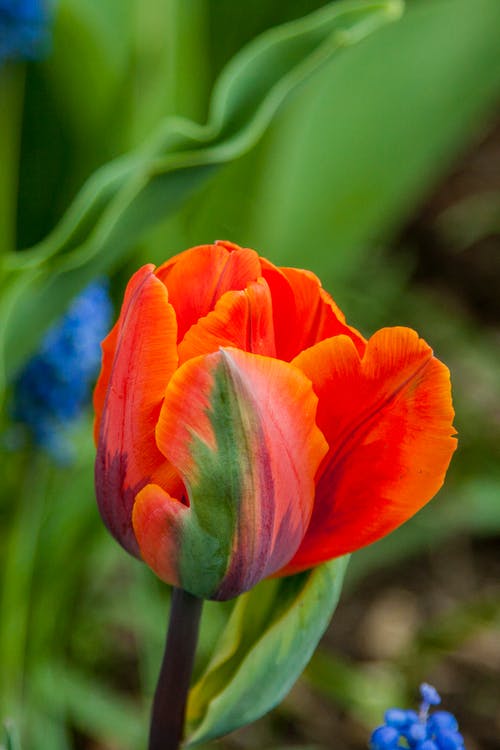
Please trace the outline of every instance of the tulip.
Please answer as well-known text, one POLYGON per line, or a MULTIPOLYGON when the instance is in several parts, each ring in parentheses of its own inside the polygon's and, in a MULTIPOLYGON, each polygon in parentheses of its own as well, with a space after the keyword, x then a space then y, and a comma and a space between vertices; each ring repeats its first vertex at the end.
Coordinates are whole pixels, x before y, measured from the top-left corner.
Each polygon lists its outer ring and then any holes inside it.
POLYGON ((223 241, 186 250, 157 268, 146 264, 130 279, 118 321, 103 343, 103 365, 95 391, 96 487, 99 510, 108 529, 128 552, 144 560, 161 579, 198 597, 222 600, 241 594, 266 577, 296 573, 376 541, 409 518, 434 496, 441 486, 455 446, 449 372, 415 331, 402 327, 380 329, 368 341, 352 327, 312 272, 275 266, 254 251, 223 241))

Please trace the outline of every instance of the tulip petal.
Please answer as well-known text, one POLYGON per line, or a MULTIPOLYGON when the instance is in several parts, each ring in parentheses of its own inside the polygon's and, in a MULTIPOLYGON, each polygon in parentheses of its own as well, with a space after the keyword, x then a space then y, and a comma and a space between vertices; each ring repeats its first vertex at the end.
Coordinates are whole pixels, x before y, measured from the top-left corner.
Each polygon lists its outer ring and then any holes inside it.
POLYGON ((95 388, 93 398, 93 403, 95 412, 94 429, 94 439, 97 446, 101 420, 108 386, 110 380, 117 343, 125 316, 126 312, 129 308, 132 299, 143 282, 151 273, 154 269, 154 264, 146 264, 137 271, 131 278, 126 288, 123 302, 119 318, 105 339, 101 342, 102 354, 102 363, 101 370, 95 388))
POLYGON ((153 490, 141 493, 134 508, 133 523, 143 558, 161 578, 205 598, 228 599, 248 589, 286 564, 299 546, 310 520, 314 491, 314 475, 328 447, 315 422, 317 400, 309 380, 294 366, 274 359, 231 349, 225 349, 208 355, 188 360, 173 376, 167 388, 156 432, 158 446, 182 477, 189 494, 189 508, 174 503, 170 497, 153 490), (151 513, 163 518, 162 530, 147 519, 151 513), (176 572, 172 572, 173 549, 179 549, 176 572))
POLYGON ((105 338, 101 343, 102 355, 102 361, 101 370, 94 390, 93 399, 93 404, 95 413, 94 424, 94 442, 97 447, 103 411, 115 353, 118 338, 121 326, 121 319, 119 319, 105 338))
POLYGON ((273 300, 274 318, 277 356, 289 362, 302 351, 327 338, 340 335, 347 335, 354 343, 360 354, 364 352, 365 340, 359 332, 346 324, 344 315, 327 292, 323 289, 319 280, 312 272, 293 268, 276 267, 265 259, 261 259, 262 274, 269 284, 273 300))
POLYGON ((168 288, 170 301, 176 311, 178 326, 178 341, 180 342, 191 326, 214 309, 216 303, 225 292, 233 290, 243 290, 249 282, 257 280, 261 275, 260 259, 255 251, 247 248, 237 248, 230 250, 221 243, 211 245, 205 245, 193 248, 177 256, 158 268, 156 274, 168 288))
POLYGON ((108 392, 102 406, 96 463, 96 494, 101 515, 109 530, 131 554, 139 554, 131 523, 131 513, 136 492, 146 484, 156 481, 175 492, 182 492, 182 485, 177 474, 156 446, 155 428, 166 386, 177 365, 176 337, 177 333, 175 313, 169 302, 166 287, 153 275, 153 266, 145 266, 134 275, 129 283, 119 320, 104 348, 105 366, 97 387, 98 406, 102 401, 102 394, 108 392))
POLYGON ((179 346, 179 360, 181 364, 192 357, 217 351, 221 347, 231 346, 241 350, 269 356, 275 356, 274 332, 271 295, 267 282, 263 278, 251 283, 244 290, 226 292, 215 305, 215 309, 190 328, 179 346))
POLYGON ((320 343, 299 355, 294 362, 312 381, 319 400, 317 422, 329 443, 330 449, 318 472, 315 505, 310 526, 299 550, 283 573, 295 572, 359 548, 380 538, 408 519, 435 495, 441 486, 456 444, 452 422, 454 414, 451 401, 449 371, 432 353, 430 348, 414 331, 404 328, 381 329, 369 341, 362 359, 349 338, 341 336, 320 343))
POLYGON ((166 582, 177 587, 182 587, 178 565, 183 535, 183 526, 189 519, 189 508, 156 484, 148 484, 137 494, 133 508, 132 517, 134 532, 140 546, 143 558, 152 569, 166 582))

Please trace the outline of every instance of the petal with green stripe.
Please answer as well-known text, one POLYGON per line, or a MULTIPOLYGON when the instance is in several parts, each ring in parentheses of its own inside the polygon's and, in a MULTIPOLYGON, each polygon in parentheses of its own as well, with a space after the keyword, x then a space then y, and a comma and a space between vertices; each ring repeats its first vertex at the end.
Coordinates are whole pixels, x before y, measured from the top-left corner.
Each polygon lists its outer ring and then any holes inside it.
POLYGON ((308 378, 292 365, 271 358, 227 348, 211 354, 189 360, 174 374, 167 388, 156 431, 158 448, 178 471, 186 487, 188 498, 172 498, 158 487, 149 485, 138 494, 134 508, 133 524, 143 558, 161 578, 204 598, 229 599, 249 589, 262 579, 273 574, 290 560, 305 534, 312 513, 315 473, 328 447, 316 423, 317 399, 308 378))

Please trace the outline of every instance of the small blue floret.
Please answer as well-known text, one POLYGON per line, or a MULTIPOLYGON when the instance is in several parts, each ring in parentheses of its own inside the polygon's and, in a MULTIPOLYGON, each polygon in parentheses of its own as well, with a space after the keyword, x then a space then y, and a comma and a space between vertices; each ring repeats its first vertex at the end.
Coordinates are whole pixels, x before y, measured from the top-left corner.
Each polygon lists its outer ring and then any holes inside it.
POLYGON ((393 708, 394 709, 389 709, 384 713, 384 718, 386 725, 400 729, 407 726, 408 722, 407 712, 401 709, 393 708))
POLYGON ((372 734, 370 741, 370 746, 371 750, 392 750, 398 747, 399 733, 395 728, 383 725, 377 728, 372 734))
POLYGON ((410 726, 404 732, 404 736, 408 741, 411 747, 416 747, 421 743, 428 738, 427 725, 419 721, 410 726))
POLYGON ((458 723, 454 715, 447 711, 435 711, 429 718, 429 725, 433 731, 445 730, 452 731, 458 731, 458 723))
POLYGON ((419 745, 419 750, 439 750, 438 746, 436 744, 433 740, 426 740, 419 745))
POLYGON ((442 730, 435 734, 439 750, 461 750, 464 746, 464 741, 462 735, 456 731, 442 730))

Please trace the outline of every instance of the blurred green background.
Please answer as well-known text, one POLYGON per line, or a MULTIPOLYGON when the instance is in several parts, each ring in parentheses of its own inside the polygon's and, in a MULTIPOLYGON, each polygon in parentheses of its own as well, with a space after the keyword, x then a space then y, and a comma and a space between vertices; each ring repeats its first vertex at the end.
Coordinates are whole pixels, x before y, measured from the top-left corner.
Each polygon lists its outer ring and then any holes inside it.
MULTIPOLYGON (((285 22, 302 19, 319 8, 345 4, 309 0, 231 2, 227 0, 62 0, 56 5, 52 47, 44 61, 0 69, 0 152, 3 162, 0 197, 4 257, 0 330, 8 399, 9 379, 74 293, 102 271, 109 273, 117 307, 129 274, 142 262, 157 263, 192 245, 224 238, 255 249, 275 262, 314 269, 352 323, 367 336, 383 325, 408 325, 417 329, 452 370, 459 448, 440 496, 391 537, 353 556, 341 602, 331 627, 302 679, 283 704, 270 715, 210 747, 320 750, 362 748, 387 706, 414 704, 419 681, 434 682, 461 723, 468 750, 498 749, 500 658, 500 557, 499 369, 500 207, 500 2, 494 0, 409 0, 401 18, 389 17, 355 39, 342 38, 324 62, 288 88, 261 128, 252 105, 253 87, 266 87, 267 66, 240 80, 234 112, 219 134, 172 128, 168 116, 179 115, 203 126, 209 116, 214 83, 229 62, 235 73, 245 47, 257 53, 285 22), (74 223, 59 224, 87 178, 109 163, 89 184, 74 223), (187 160, 205 148, 197 173, 178 168, 173 153, 187 160), (133 201, 148 180, 162 189, 133 201)), ((169 594, 147 569, 125 555, 104 530, 93 499, 93 451, 90 411, 76 430, 77 459, 72 467, 59 468, 33 449, 3 453, 0 504, 0 718, 13 717, 22 736, 24 750, 135 750, 144 747, 149 706, 160 660, 169 594)), ((228 606, 207 605, 198 660, 202 666, 227 615, 228 606)), ((283 82, 279 56, 266 62, 283 82)), ((8 428, 8 409, 3 410, 2 431, 8 428)))

